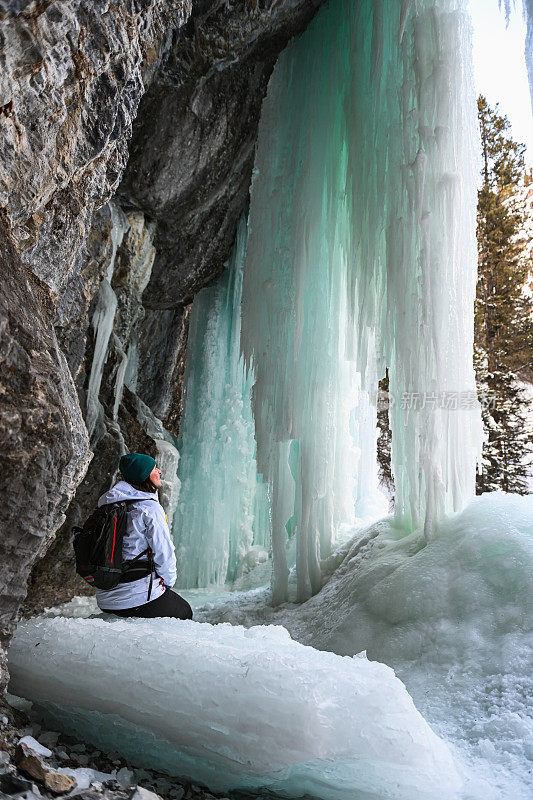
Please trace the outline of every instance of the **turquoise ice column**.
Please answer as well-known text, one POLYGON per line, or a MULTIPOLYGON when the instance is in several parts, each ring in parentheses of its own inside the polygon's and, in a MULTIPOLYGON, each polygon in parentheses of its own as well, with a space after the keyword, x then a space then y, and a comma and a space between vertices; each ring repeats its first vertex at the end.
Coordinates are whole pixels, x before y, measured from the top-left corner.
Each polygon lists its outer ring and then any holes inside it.
POLYGON ((217 284, 203 290, 195 297, 191 317, 185 378, 184 408, 178 444, 180 455, 178 475, 182 485, 172 527, 178 562, 178 585, 183 588, 222 584, 235 578, 244 557, 253 544, 269 547, 269 504, 268 493, 256 468, 254 428, 250 396, 254 373, 246 374, 240 351, 240 311, 243 261, 246 242, 246 224, 241 220, 232 255, 223 275, 217 284))
POLYGON ((354 333, 358 337, 365 328, 376 330, 376 355, 382 367, 389 366, 390 410, 396 522, 406 531, 422 526, 428 538, 436 521, 449 513, 460 510, 475 492, 475 464, 481 460, 483 432, 473 367, 473 313, 477 268, 476 219, 479 143, 471 47, 471 25, 466 0, 422 0, 416 3, 386 0, 362 4, 355 20, 348 110, 350 166, 349 177, 354 245, 351 296, 354 302, 354 333))
POLYGON ((305 33, 282 53, 272 76, 262 110, 252 188, 243 290, 242 346, 247 363, 254 368, 256 380, 253 391, 258 467, 270 485, 272 500, 273 597, 276 603, 287 598, 287 566, 285 558, 287 494, 292 493, 296 508, 298 596, 302 601, 321 588, 320 559, 327 555, 340 527, 351 522, 355 513, 376 493, 376 384, 389 366, 391 400, 392 466, 396 487, 396 521, 406 531, 422 525, 429 537, 436 518, 461 508, 474 492, 476 463, 481 452, 482 428, 472 365, 473 313, 476 273, 475 216, 478 136, 471 60, 470 27, 465 0, 333 0, 325 4, 305 33), (299 445, 296 486, 288 479, 287 455, 290 442, 299 445), (356 437, 354 443, 348 427, 351 412, 356 437))
POLYGON ((320 559, 329 552, 340 525, 353 522, 356 475, 375 471, 375 459, 356 449, 350 433, 350 412, 356 401, 356 363, 346 357, 348 327, 347 260, 350 255, 350 198, 346 191, 347 160, 345 108, 347 80, 350 74, 351 4, 327 3, 306 32, 280 55, 262 109, 251 194, 248 243, 243 286, 243 352, 257 375, 253 393, 259 469, 270 482, 272 498, 273 599, 276 604, 287 599, 286 524, 296 507, 298 599, 303 600, 321 588, 320 559), (292 442, 293 460, 294 482, 289 463, 292 442))

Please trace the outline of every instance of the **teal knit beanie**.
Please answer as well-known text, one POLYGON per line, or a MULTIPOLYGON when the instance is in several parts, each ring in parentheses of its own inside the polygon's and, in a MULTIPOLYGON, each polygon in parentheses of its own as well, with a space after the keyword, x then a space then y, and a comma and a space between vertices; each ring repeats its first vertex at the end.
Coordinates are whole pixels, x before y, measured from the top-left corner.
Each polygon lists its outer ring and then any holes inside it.
POLYGON ((134 452, 122 456, 119 463, 119 469, 125 481, 136 483, 143 483, 149 476, 156 465, 156 461, 148 455, 134 452))

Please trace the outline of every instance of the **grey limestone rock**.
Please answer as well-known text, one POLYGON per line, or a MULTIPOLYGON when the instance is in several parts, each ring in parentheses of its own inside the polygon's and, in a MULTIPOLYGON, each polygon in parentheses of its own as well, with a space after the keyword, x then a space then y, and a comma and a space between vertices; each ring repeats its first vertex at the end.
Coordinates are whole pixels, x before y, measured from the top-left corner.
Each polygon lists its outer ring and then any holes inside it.
POLYGON ((2 283, 0 294, 0 421, 2 460, 1 482, 3 499, 0 512, 0 581, 2 588, 0 599, 0 642, 6 645, 15 626, 19 607, 25 595, 27 578, 34 562, 46 549, 52 536, 64 519, 66 510, 76 487, 86 471, 90 458, 89 444, 74 385, 64 356, 59 349, 52 324, 53 310, 47 293, 37 279, 23 267, 4 220, 0 224, 3 247, 0 253, 0 279, 2 283))
POLYGON ((3 3, 0 9, 0 207, 5 208, 25 264, 57 294, 65 283, 76 254, 90 226, 92 211, 113 195, 127 160, 127 146, 139 102, 166 49, 170 32, 188 19, 192 0, 148 0, 125 0, 112 4, 105 0, 53 0, 49 2, 3 3))
POLYGON ((136 390, 139 396, 162 421, 169 431, 177 436, 182 412, 183 390, 183 382, 187 349, 187 344, 191 305, 169 310, 158 310, 146 309, 144 318, 137 335, 136 347, 138 354, 138 364, 136 390))

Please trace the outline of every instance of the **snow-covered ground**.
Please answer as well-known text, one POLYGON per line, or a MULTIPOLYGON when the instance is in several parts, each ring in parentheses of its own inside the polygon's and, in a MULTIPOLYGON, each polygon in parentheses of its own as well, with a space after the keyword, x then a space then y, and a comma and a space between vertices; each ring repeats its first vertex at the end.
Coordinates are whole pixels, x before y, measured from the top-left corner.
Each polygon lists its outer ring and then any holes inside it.
MULTIPOLYGON (((215 788, 264 786, 296 796, 308 793, 319 798, 440 798, 447 797, 524 800, 530 797, 533 742, 531 655, 533 548, 533 498, 494 493, 475 498, 466 509, 444 522, 428 545, 418 533, 402 539, 389 517, 362 528, 324 566, 331 576, 320 593, 303 605, 268 606, 268 589, 184 593, 194 606, 196 622, 125 620, 99 616, 94 601, 84 598, 20 624, 10 651, 11 691, 37 701, 57 729, 65 726, 101 746, 120 751, 135 763, 147 757, 172 774, 191 775, 215 788), (414 700, 415 706, 389 667, 393 668, 414 700), (366 650, 367 657, 345 658, 366 650)), ((255 578, 263 582, 269 565, 258 564, 255 578)))

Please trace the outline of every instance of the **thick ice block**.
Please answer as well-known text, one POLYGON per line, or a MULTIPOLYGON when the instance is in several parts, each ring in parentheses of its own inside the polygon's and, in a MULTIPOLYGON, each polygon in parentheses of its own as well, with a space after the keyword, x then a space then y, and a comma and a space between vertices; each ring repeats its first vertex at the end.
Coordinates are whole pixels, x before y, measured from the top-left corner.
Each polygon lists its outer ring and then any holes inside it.
POLYGON ((207 784, 215 791, 239 787, 269 787, 297 796, 307 793, 326 800, 393 797, 397 800, 456 797, 460 782, 447 746, 434 734, 415 707, 407 691, 389 667, 364 657, 344 657, 300 645, 280 626, 239 627, 170 620, 75 619, 38 617, 20 624, 9 652, 11 678, 10 691, 33 701, 53 722, 54 728, 65 728, 105 749, 117 750, 141 766, 148 765, 207 784))

